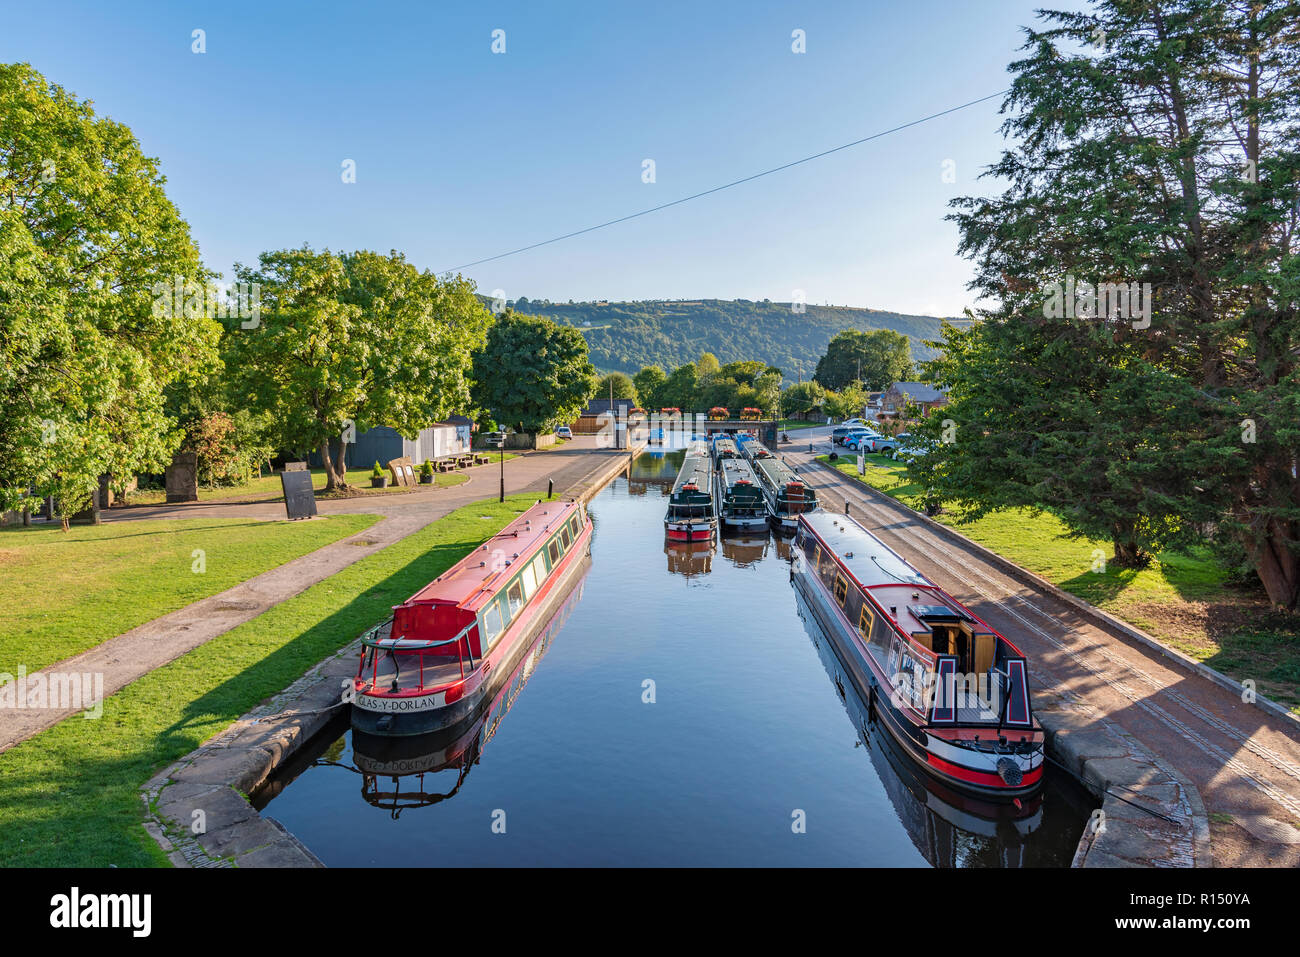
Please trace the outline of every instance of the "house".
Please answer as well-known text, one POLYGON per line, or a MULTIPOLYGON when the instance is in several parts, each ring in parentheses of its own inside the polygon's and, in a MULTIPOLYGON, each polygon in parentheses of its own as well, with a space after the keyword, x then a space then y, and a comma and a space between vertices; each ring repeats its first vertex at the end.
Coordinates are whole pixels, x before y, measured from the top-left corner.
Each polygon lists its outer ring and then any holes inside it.
POLYGON ((881 396, 878 415, 887 417, 898 415, 906 404, 920 406, 923 416, 933 409, 947 404, 947 389, 935 387, 926 383, 914 381, 899 381, 891 384, 881 396))
MULTIPOLYGON (((347 467, 355 469, 368 468, 377 461, 382 465, 395 458, 408 457, 415 463, 448 455, 470 452, 474 422, 463 416, 454 416, 449 420, 436 423, 419 431, 414 438, 405 438, 394 429, 381 426, 357 434, 355 442, 347 447, 345 454, 347 467)), ((314 468, 322 465, 319 450, 314 450, 308 458, 309 466, 314 468)))
POLYGON ((631 409, 636 407, 636 403, 630 398, 615 398, 612 403, 608 398, 592 398, 578 419, 569 426, 574 434, 594 434, 599 432, 603 426, 608 428, 608 415, 612 408, 616 416, 616 420, 626 422, 631 409))

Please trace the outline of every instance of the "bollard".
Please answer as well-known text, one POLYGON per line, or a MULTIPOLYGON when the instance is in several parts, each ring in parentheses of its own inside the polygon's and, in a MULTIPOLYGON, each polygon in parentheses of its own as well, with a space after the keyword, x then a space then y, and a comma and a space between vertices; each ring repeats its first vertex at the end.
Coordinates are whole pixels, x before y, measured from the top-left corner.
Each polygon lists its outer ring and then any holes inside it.
POLYGON ((548 479, 548 492, 547 499, 550 500, 553 494, 553 479, 548 479))
POLYGON ((845 503, 845 516, 849 515, 850 503, 846 498, 845 503))

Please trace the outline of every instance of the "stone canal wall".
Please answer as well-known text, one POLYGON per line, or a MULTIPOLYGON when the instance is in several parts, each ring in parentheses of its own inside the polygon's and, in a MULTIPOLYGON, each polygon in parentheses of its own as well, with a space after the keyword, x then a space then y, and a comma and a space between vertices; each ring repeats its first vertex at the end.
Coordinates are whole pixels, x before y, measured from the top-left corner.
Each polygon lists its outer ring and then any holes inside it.
MULTIPOLYGON (((322 863, 274 818, 257 812, 247 797, 344 709, 339 695, 345 681, 353 675, 361 646, 359 638, 314 666, 302 678, 179 761, 156 774, 141 790, 146 807, 146 829, 177 867, 322 867, 322 863)), ((616 455, 601 454, 599 463, 560 497, 587 502, 624 470, 645 448, 641 445, 616 455)))
MULTIPOLYGON (((1208 816, 1197 788, 1167 760, 1068 691, 1045 688, 1033 692, 1033 707, 1046 735, 1050 763, 1073 777, 1103 803, 1086 828, 1072 861, 1073 867, 1213 867, 1208 816)), ((901 511, 960 548, 976 554, 1021 581, 1061 599, 1095 621, 1142 638, 1144 643, 1217 676, 1217 682, 1239 690, 1239 685, 1163 645, 959 533, 825 463, 814 462, 819 469, 833 477, 839 490, 851 489, 863 497, 901 511)))

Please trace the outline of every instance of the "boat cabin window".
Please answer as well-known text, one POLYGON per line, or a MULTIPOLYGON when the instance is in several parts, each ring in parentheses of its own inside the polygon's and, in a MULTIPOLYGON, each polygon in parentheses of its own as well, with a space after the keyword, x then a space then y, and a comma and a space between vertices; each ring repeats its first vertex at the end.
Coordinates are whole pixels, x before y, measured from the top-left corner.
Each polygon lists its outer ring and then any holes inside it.
POLYGON ((494 602, 482 612, 483 629, 489 647, 500 635, 505 630, 499 602, 494 602))
POLYGON ((571 541, 570 533, 567 525, 562 529, 561 536, 563 543, 563 547, 566 551, 570 547, 571 541))
POLYGON ((558 562, 560 554, 560 543, 556 540, 552 540, 549 546, 548 551, 551 566, 554 567, 558 562))
POLYGON ((831 587, 838 570, 835 560, 831 552, 825 549, 819 549, 819 558, 818 569, 820 577, 827 587, 831 587))
POLYGON ((875 617, 869 604, 864 602, 862 606, 858 621, 858 627, 860 635, 865 641, 870 639, 872 625, 874 621, 875 617))
POLYGON ((539 586, 547 577, 547 570, 543 556, 539 555, 531 564, 530 567, 539 586))
POLYGON ((834 594, 837 602, 843 607, 848 590, 847 582, 842 574, 837 574, 835 578, 834 589, 834 594))
POLYGON ((507 598, 509 614, 512 619, 519 611, 523 606, 524 602, 523 589, 521 582, 517 579, 511 586, 507 593, 507 598))
POLYGON ((570 521, 570 526, 573 536, 576 538, 581 534, 581 522, 576 514, 570 521))
POLYGON ((893 641, 894 632, 883 615, 871 608, 871 613, 875 619, 871 624, 871 636, 867 641, 871 649, 876 651, 880 658, 884 658, 889 652, 889 642, 893 641))
POLYGON ((524 568, 520 578, 526 598, 531 598, 537 587, 537 583, 534 571, 534 565, 530 564, 524 568))

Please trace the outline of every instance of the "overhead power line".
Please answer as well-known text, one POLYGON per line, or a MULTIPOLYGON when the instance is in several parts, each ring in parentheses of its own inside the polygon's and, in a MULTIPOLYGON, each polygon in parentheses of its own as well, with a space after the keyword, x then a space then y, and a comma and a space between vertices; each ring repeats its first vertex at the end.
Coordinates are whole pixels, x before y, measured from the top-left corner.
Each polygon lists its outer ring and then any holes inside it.
POLYGON ((499 254, 474 261, 439 272, 457 272, 481 264, 498 260, 624 222, 716 193, 868 142, 930 121, 1005 95, 1011 91, 1003 90, 953 107, 769 169, 690 195, 627 215, 499 254))

